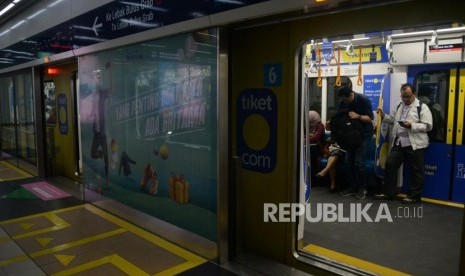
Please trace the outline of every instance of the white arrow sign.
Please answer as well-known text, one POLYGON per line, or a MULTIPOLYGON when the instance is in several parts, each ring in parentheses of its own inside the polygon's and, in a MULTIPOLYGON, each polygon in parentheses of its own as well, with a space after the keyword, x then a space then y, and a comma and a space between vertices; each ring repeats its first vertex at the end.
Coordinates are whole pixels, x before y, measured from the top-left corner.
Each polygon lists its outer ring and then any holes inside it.
POLYGON ((97 16, 94 21, 93 26, 92 28, 94 32, 97 35, 95 36, 99 36, 98 32, 97 31, 98 28, 102 27, 102 23, 97 24, 98 16, 97 16))

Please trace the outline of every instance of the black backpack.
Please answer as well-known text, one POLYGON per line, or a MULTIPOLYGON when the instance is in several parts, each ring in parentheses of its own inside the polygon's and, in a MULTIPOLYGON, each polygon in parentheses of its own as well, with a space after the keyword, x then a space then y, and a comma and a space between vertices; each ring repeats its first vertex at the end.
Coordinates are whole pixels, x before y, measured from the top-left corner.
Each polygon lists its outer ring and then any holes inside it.
MULTIPOLYGON (((439 104, 438 104, 431 101, 427 104, 432 115, 432 119, 433 125, 432 130, 427 133, 429 137, 430 141, 443 141, 444 137, 444 119, 438 107, 440 108, 439 104)), ((418 113, 419 117, 420 119, 420 113, 418 113)))
POLYGON ((359 147, 362 143, 363 138, 362 138, 360 121, 356 120, 351 120, 347 112, 340 112, 333 116, 330 120, 331 136, 340 147, 345 150, 351 150, 359 147))

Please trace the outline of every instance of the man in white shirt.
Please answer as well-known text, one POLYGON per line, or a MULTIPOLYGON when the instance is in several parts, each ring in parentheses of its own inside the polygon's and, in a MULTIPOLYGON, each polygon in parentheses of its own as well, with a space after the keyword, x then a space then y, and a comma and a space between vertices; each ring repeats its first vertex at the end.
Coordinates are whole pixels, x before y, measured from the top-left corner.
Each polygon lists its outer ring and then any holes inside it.
POLYGON ((392 115, 385 114, 381 108, 378 108, 378 113, 383 119, 383 121, 393 125, 391 141, 391 150, 386 162, 383 194, 375 194, 375 199, 393 199, 397 194, 397 188, 398 170, 406 159, 410 164, 411 171, 408 196, 400 202, 409 204, 417 202, 421 202, 421 195, 423 190, 424 178, 424 157, 425 151, 429 144, 429 140, 427 132, 431 130, 433 125, 432 115, 427 105, 420 103, 415 94, 415 89, 411 84, 407 83, 402 85, 400 91, 402 100, 392 115))

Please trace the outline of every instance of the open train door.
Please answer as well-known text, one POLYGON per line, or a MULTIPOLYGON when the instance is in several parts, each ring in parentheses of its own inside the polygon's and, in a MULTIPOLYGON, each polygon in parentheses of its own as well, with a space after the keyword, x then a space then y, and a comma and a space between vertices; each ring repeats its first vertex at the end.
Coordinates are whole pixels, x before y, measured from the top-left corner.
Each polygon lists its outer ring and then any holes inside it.
POLYGON ((78 135, 77 131, 78 127, 76 115, 76 89, 78 64, 75 59, 65 63, 44 67, 43 95, 44 99, 44 108, 46 128, 46 135, 47 155, 46 159, 47 163, 47 176, 63 176, 70 179, 79 180, 80 171, 79 166, 79 154, 78 135))

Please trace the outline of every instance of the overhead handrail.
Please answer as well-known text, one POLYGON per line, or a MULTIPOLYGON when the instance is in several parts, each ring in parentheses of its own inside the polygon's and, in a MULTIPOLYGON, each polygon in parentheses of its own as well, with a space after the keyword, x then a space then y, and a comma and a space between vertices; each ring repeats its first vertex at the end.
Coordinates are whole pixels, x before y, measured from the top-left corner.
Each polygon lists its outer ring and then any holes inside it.
POLYGON ((341 87, 341 83, 340 66, 340 50, 338 47, 338 52, 337 65, 337 74, 336 78, 335 85, 339 87, 340 85, 341 87))
POLYGON ((331 62, 332 61, 334 60, 336 63, 337 65, 338 61, 335 56, 334 51, 334 43, 332 46, 331 54, 330 58, 328 62, 328 65, 332 65, 331 62))
POLYGON ((316 48, 317 53, 318 57, 318 71, 317 86, 320 87, 322 86, 321 68, 321 50, 320 48, 316 48))
POLYGON ((360 87, 362 84, 362 49, 360 46, 359 51, 359 59, 358 74, 358 78, 357 83, 360 87))

